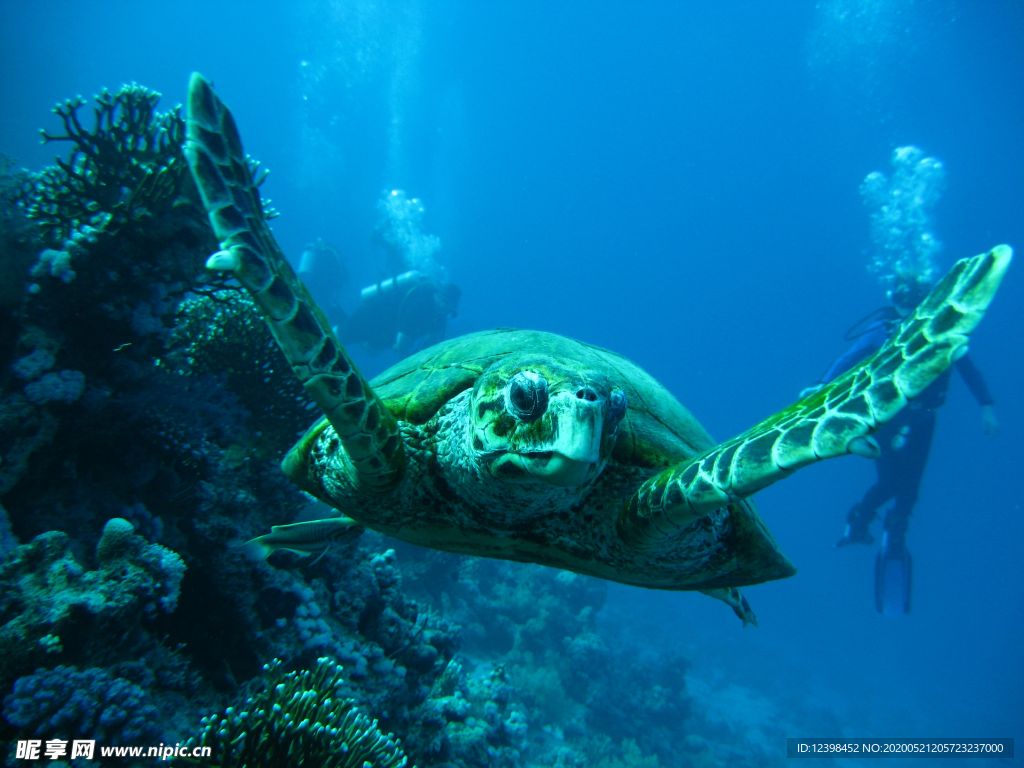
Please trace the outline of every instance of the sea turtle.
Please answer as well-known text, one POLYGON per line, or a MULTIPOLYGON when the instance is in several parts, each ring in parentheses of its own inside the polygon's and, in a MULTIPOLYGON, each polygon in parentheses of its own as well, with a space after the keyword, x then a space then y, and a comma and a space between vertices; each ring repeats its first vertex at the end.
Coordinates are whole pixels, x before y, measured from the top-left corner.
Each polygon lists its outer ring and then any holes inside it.
POLYGON ((731 440, 717 444, 686 409, 652 377, 621 355, 550 333, 500 328, 445 341, 401 362, 370 382, 360 374, 285 258, 270 229, 232 115, 200 74, 193 74, 189 89, 186 156, 222 249, 208 259, 208 268, 232 273, 254 299, 293 370, 324 414, 283 460, 283 470, 298 486, 343 514, 333 524, 303 523, 279 527, 254 542, 264 554, 279 546, 307 553, 325 547, 329 538, 365 526, 404 541, 451 552, 543 564, 627 584, 667 590, 699 590, 727 602, 746 624, 754 615, 736 588, 793 575, 795 568, 780 551, 750 495, 812 462, 850 453, 873 457, 879 449, 870 436, 967 350, 967 334, 978 324, 1011 259, 1009 246, 958 263, 879 353, 838 379, 731 440))

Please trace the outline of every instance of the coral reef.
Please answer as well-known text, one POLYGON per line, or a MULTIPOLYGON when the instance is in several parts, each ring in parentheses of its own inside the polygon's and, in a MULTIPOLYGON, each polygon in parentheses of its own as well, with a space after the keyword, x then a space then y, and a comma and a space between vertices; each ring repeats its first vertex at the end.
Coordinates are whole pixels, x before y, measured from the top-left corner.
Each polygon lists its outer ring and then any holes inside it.
POLYGON ((10 685, 15 677, 26 673, 35 665, 46 662, 57 646, 60 659, 76 663, 104 664, 133 658, 133 653, 153 642, 145 626, 160 615, 172 613, 176 607, 185 566, 178 554, 135 535, 129 522, 117 518, 108 522, 96 551, 97 570, 87 571, 75 560, 68 535, 55 531, 38 536, 29 543, 15 548, 0 565, 0 688, 10 685))
POLYGON ((527 749, 528 722, 522 705, 515 701, 514 691, 502 665, 480 664, 472 674, 467 674, 461 662, 452 661, 435 684, 430 696, 420 708, 418 722, 407 738, 408 742, 417 744, 423 763, 429 765, 492 766, 518 766, 527 749))
POLYGON ((65 134, 53 134, 41 130, 43 141, 69 141, 73 145, 68 160, 57 159, 57 165, 37 174, 28 210, 30 217, 40 222, 48 239, 59 244, 87 226, 120 228, 126 221, 161 214, 171 207, 188 177, 181 147, 184 137, 184 123, 178 107, 164 114, 155 111, 161 94, 131 83, 112 94, 105 90, 95 97, 95 127, 90 131, 82 126, 77 112, 86 102, 79 96, 55 107, 54 112, 62 121, 65 134))
POLYGON ((315 405, 294 375, 250 298, 240 291, 226 290, 188 298, 178 307, 178 321, 169 338, 167 359, 178 369, 194 375, 214 375, 222 379, 228 389, 238 394, 241 404, 252 414, 259 414, 259 424, 254 431, 259 433, 260 445, 272 450, 290 446, 316 418, 315 405))
MULTIPOLYGON (((685 679, 687 664, 680 657, 644 655, 638 647, 620 644, 613 647, 597 632, 596 618, 608 594, 604 581, 538 566, 459 557, 398 544, 407 581, 416 585, 416 597, 463 625, 464 652, 491 664, 477 662, 478 674, 486 676, 499 667, 505 690, 491 705, 510 707, 523 734, 515 749, 539 765, 598 764, 602 761, 628 760, 635 751, 645 761, 661 759, 670 764, 686 751, 687 723, 691 714, 685 679)), ((457 754, 454 764, 488 765, 457 754)), ((480 695, 463 685, 464 696, 480 695)))
POLYGON ((409 763, 393 735, 385 735, 340 692, 343 686, 341 666, 322 656, 313 671, 281 673, 281 661, 276 660, 265 666, 264 690, 227 709, 221 717, 203 718, 201 735, 196 739, 190 739, 186 746, 191 749, 197 746, 211 747, 211 757, 201 759, 179 759, 175 764, 209 766, 266 766, 270 768, 289 768, 312 763, 325 768, 361 768, 367 764, 384 768, 401 768, 409 763))
POLYGON ((158 721, 158 711, 147 700, 146 694, 140 687, 125 679, 112 676, 102 669, 91 668, 79 671, 72 667, 62 665, 50 670, 40 669, 31 675, 20 678, 14 685, 13 692, 4 699, 3 714, 9 724, 19 729, 19 736, 70 740, 87 735, 104 743, 127 744, 154 743, 161 740, 163 733, 158 721))
POLYGON ((135 85, 97 96, 94 129, 85 129, 79 117, 81 98, 56 107, 65 133, 43 137, 71 144, 70 157, 39 173, 16 172, 5 162, 0 191, 0 268, 5 279, 0 294, 0 362, 12 375, 0 377, 0 491, 14 532, 22 541, 58 528, 89 548, 97 539, 102 522, 139 502, 165 520, 197 483, 215 473, 218 454, 232 442, 221 438, 247 418, 236 397, 210 378, 159 365, 183 299, 223 287, 204 269, 204 259, 217 246, 181 158, 181 119, 177 112, 157 113, 157 94, 135 85))
POLYGON ((0 504, 0 562, 4 559, 5 555, 14 549, 18 545, 18 541, 11 532, 9 520, 5 509, 0 504))

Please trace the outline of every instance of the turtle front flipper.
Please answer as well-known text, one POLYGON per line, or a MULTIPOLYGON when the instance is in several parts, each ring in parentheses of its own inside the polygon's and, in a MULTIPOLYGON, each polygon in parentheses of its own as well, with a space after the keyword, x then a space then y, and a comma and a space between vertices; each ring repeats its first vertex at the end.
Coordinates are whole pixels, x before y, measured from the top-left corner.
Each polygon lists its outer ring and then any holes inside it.
POLYGON ((869 435, 878 430, 967 351, 968 334, 976 327, 992 299, 1011 260, 1012 248, 1001 244, 988 253, 959 261, 884 346, 873 356, 813 394, 761 422, 752 429, 657 475, 640 486, 618 518, 618 530, 623 539, 637 548, 649 547, 681 532, 700 517, 758 491, 816 461, 851 453, 874 458, 880 449, 869 435))
POLYGON ((333 334, 326 319, 285 258, 267 222, 250 161, 245 156, 233 116, 201 74, 192 73, 188 98, 186 157, 222 250, 210 257, 207 268, 230 272, 254 299, 292 369, 338 435, 356 474, 356 486, 371 494, 387 493, 400 482, 405 459, 397 421, 370 387, 333 334))

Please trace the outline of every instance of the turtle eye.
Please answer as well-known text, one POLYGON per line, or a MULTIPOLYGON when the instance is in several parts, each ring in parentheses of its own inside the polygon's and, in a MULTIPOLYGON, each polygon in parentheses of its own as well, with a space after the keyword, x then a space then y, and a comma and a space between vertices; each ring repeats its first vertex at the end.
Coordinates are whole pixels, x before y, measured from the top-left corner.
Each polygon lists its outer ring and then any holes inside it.
POLYGON ((624 417, 628 403, 627 395, 620 389, 616 389, 611 392, 609 399, 608 414, 608 418, 611 423, 617 423, 624 417))
POLYGON ((545 412, 548 402, 548 394, 546 378, 538 374, 530 371, 520 371, 510 379, 507 389, 507 408, 518 420, 526 422, 534 421, 545 412))

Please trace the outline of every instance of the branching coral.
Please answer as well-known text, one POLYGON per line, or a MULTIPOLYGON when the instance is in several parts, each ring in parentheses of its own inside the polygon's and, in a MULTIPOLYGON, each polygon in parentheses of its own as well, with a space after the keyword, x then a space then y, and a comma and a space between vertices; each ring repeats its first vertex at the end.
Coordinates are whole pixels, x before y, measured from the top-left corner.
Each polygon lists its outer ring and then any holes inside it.
POLYGON ((28 208, 30 216, 40 221, 50 239, 60 243, 81 226, 102 224, 115 229, 125 222, 168 210, 178 195, 186 176, 181 146, 184 138, 184 123, 178 106, 165 114, 155 111, 161 94, 133 83, 112 94, 105 90, 95 98, 95 125, 91 131, 83 127, 77 112, 86 103, 80 96, 57 105, 54 110, 64 124, 65 134, 42 132, 43 141, 69 141, 74 143, 70 157, 43 171, 35 179, 35 198, 28 208))
POLYGON ((211 757, 200 760, 181 759, 179 764, 238 768, 259 766, 263 768, 290 768, 301 765, 316 765, 320 768, 401 768, 409 763, 395 737, 384 735, 368 717, 357 710, 351 700, 341 697, 339 689, 344 685, 342 667, 326 657, 320 657, 314 670, 282 673, 280 660, 275 660, 263 668, 267 671, 266 690, 248 699, 239 707, 229 707, 222 717, 203 718, 201 736, 188 742, 188 747, 211 746, 211 757))
POLYGON ((159 317, 172 312, 185 293, 222 288, 227 279, 207 273, 204 260, 217 246, 183 157, 184 123, 178 107, 163 113, 156 111, 160 94, 133 83, 112 94, 105 90, 95 98, 93 127, 85 128, 80 112, 85 104, 80 96, 57 105, 54 111, 64 125, 63 133, 42 132, 44 141, 69 142, 70 154, 20 184, 16 206, 39 230, 39 248, 28 292, 36 297, 29 307, 37 322, 58 298, 57 317, 74 316, 78 325, 86 318, 129 326, 109 329, 121 340, 103 339, 103 346, 117 347, 128 336, 162 335, 165 329, 159 317))

